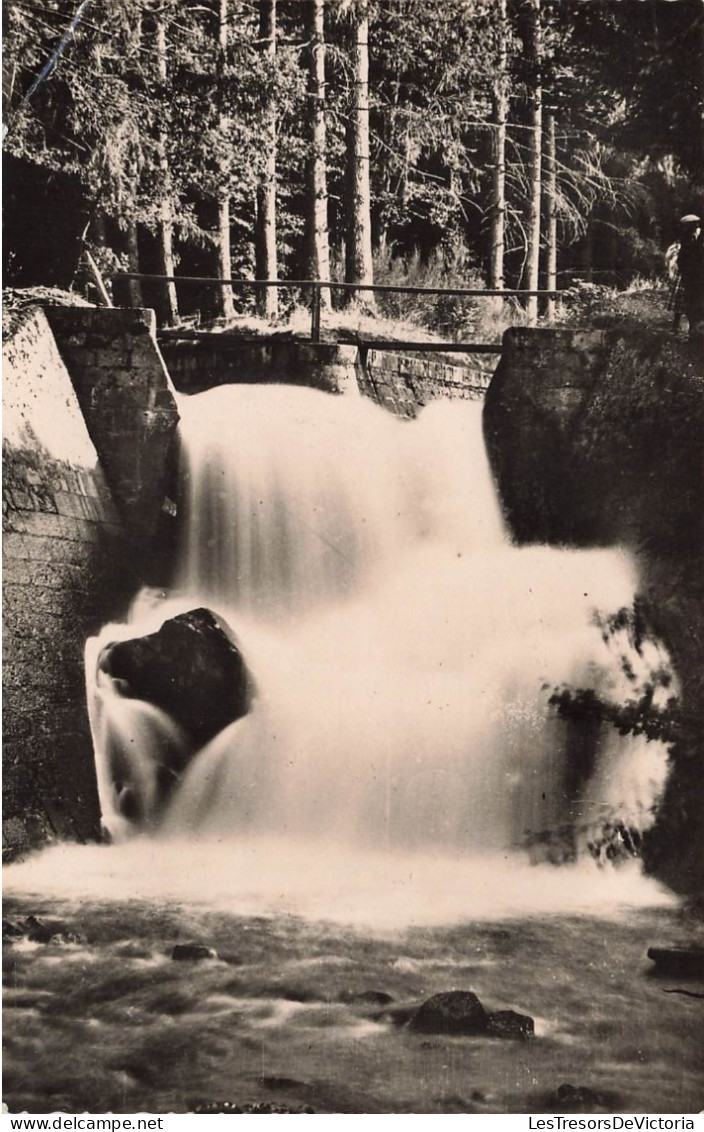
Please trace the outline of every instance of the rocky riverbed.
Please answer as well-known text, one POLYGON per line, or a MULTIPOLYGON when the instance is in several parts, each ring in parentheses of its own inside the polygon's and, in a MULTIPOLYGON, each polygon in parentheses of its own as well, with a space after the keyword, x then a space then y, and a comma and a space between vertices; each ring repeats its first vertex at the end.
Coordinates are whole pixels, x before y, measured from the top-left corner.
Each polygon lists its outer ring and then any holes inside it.
MULTIPOLYGON (((442 910, 401 923, 380 915, 349 926, 341 912, 299 914, 293 898, 240 899, 240 907, 174 895, 157 900, 117 892, 109 898, 42 894, 11 877, 5 907, 5 1100, 11 1112, 152 1112, 225 1111, 347 1113, 477 1113, 576 1112, 691 1113, 703 1108, 704 979, 695 975, 656 975, 647 947, 703 944, 703 928, 668 898, 630 909, 606 903, 600 911, 495 912, 467 895, 465 914, 442 910), (533 1021, 507 1031, 427 1024, 429 999, 449 991, 473 992, 487 1013, 514 1011, 533 1021)), ((532 870, 537 905, 546 870, 532 870)), ((471 1001, 466 995, 454 999, 449 1012, 471 1001)))

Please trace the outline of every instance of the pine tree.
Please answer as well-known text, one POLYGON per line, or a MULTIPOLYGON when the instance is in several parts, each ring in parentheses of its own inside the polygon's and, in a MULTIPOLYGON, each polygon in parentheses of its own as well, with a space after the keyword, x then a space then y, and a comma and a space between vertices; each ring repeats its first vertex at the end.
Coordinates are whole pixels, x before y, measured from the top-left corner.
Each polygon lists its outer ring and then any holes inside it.
MULTIPOLYGON (((159 265, 161 273, 168 277, 175 275, 175 261, 173 245, 173 218, 174 196, 166 150, 166 126, 160 123, 157 134, 157 162, 161 185, 160 199, 158 203, 157 238, 159 253, 159 265)), ((157 8, 154 15, 156 61, 158 78, 164 96, 168 91, 168 74, 166 29, 163 10, 157 8)), ((163 298, 164 305, 163 320, 166 325, 173 326, 178 324, 179 316, 176 286, 172 281, 164 283, 163 298)))
POLYGON ((492 101, 493 147, 491 238, 489 274, 489 288, 494 289, 504 289, 504 259, 506 228, 506 134, 509 105, 508 90, 507 0, 498 0, 498 48, 492 101))
MULTIPOLYGON (((369 13, 367 0, 354 0, 350 13, 353 104, 350 111, 348 145, 350 208, 346 247, 346 281, 353 283, 373 283, 370 168, 369 101, 369 13)), ((373 292, 359 292, 366 306, 374 307, 373 292)))
MULTIPOLYGON (((532 291, 538 290, 541 231, 542 171, 542 131, 543 127, 542 82, 543 43, 542 32, 541 0, 527 0, 529 21, 526 48, 526 61, 529 73, 529 100, 530 104, 529 125, 528 194, 526 214, 526 256, 523 280, 524 289, 532 291)), ((538 313, 538 300, 536 294, 526 298, 526 310, 529 325, 536 325, 538 313)))
MULTIPOLYGON (((232 278, 230 199, 229 188, 226 181, 219 190, 217 202, 217 270, 218 278, 223 280, 232 278)), ((218 84, 221 88, 220 93, 222 98, 226 75, 229 29, 231 14, 229 0, 219 0, 218 29, 218 84)), ((223 286, 217 291, 219 313, 226 323, 234 319, 234 306, 231 286, 223 286)), ((231 145, 229 114, 221 111, 219 118, 219 125, 221 136, 226 145, 231 145)))
MULTIPOLYGON (((264 158, 256 195, 256 230, 255 237, 256 259, 256 276, 261 279, 276 280, 278 276, 277 245, 276 170, 277 166, 276 110, 274 98, 270 93, 265 109, 263 126, 264 158)), ((276 0, 259 0, 259 36, 261 45, 270 65, 273 65, 276 55, 276 0)), ((259 300, 260 313, 271 321, 278 316, 278 297, 276 287, 262 288, 263 293, 259 300)))
MULTIPOLYGON (((326 96, 324 17, 324 0, 307 0, 308 30, 309 43, 308 52, 309 75, 308 79, 310 130, 310 152, 308 178, 307 236, 309 272, 310 278, 325 282, 330 280, 328 213, 326 122, 325 116, 326 96)), ((322 287, 320 295, 321 307, 326 308, 331 304, 330 290, 322 287)))

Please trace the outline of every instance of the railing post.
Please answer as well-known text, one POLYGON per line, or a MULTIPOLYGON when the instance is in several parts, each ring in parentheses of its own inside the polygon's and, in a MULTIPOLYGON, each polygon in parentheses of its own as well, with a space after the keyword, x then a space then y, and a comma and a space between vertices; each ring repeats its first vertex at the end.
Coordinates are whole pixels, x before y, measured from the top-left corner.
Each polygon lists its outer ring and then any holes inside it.
POLYGON ((311 307, 311 341, 315 343, 320 342, 321 324, 321 285, 318 281, 312 284, 311 307))

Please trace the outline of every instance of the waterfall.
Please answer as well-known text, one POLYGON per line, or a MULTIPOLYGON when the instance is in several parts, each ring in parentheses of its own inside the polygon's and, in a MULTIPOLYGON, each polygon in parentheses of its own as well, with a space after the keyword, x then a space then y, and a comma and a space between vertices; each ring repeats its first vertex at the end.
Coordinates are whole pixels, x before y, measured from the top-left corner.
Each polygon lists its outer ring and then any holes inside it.
POLYGON ((118 840, 130 825, 169 836, 217 837, 259 836, 385 851, 428 850, 465 854, 547 844, 549 856, 567 828, 573 842, 593 840, 599 826, 638 830, 647 827, 666 772, 663 746, 601 724, 584 733, 548 704, 553 689, 568 685, 616 703, 633 696, 667 660, 653 643, 649 652, 599 630, 599 618, 631 606, 638 581, 634 563, 622 548, 581 551, 512 545, 504 527, 482 439, 481 406, 471 402, 435 402, 411 422, 394 418, 370 402, 284 386, 224 386, 181 401, 183 539, 176 580, 168 601, 147 612, 139 605, 127 627, 109 626, 91 647, 88 678, 104 820, 118 840), (189 760, 163 813, 152 804, 156 760, 146 748, 183 743, 174 724, 157 709, 134 706, 120 716, 119 689, 92 679, 97 653, 107 640, 142 632, 177 609, 206 604, 234 628, 259 690, 249 714, 224 730, 189 760), (138 804, 120 805, 121 779, 115 787, 115 750, 129 750, 138 804))

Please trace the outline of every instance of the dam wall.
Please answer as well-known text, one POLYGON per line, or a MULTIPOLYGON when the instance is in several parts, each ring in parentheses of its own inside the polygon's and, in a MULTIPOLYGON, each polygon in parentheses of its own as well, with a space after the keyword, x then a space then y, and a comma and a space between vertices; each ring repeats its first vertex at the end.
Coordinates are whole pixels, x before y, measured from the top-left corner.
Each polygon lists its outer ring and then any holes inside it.
POLYGON ((395 414, 410 418, 414 417, 422 406, 438 399, 477 400, 484 396, 490 380, 491 372, 452 361, 445 357, 416 355, 372 348, 362 351, 358 371, 358 384, 362 393, 395 414))
POLYGON ((686 893, 704 889, 704 363, 701 345, 667 332, 628 323, 589 330, 530 330, 518 327, 505 332, 500 362, 487 392, 484 413, 485 435, 506 518, 516 542, 573 546, 626 545, 636 557, 649 623, 670 651, 682 690, 682 715, 672 749, 672 771, 657 823, 643 850, 649 869, 686 893))
POLYGON ((673 553, 703 544, 704 522, 701 505, 703 454, 704 358, 686 340, 639 325, 588 330, 509 329, 504 335, 501 357, 487 393, 484 416, 486 439, 509 524, 518 541, 587 546, 625 541, 634 546, 645 540, 673 553))
POLYGON ((170 486, 173 446, 178 417, 173 387, 155 340, 156 322, 154 312, 147 310, 92 308, 57 306, 46 308, 46 316, 67 369, 90 435, 94 443, 120 515, 132 540, 146 547, 156 534, 162 505, 170 486))
POLYGON ((250 338, 219 333, 196 333, 185 338, 178 331, 160 333, 159 345, 171 379, 178 392, 191 395, 222 384, 247 384, 278 383, 307 386, 331 393, 358 393, 356 369, 358 362, 357 346, 333 343, 313 343, 285 337, 250 338))
POLYGON ((427 403, 438 398, 468 399, 482 397, 490 380, 490 371, 468 366, 452 357, 406 353, 364 345, 327 342, 315 343, 274 335, 265 340, 217 333, 205 333, 183 336, 177 331, 162 331, 159 337, 160 348, 175 387, 180 393, 193 394, 221 384, 247 384, 276 383, 307 386, 335 394, 364 395, 396 415, 411 418, 427 403))
POLYGON ((122 616, 141 581, 141 561, 162 502, 156 498, 164 476, 166 421, 174 429, 177 411, 164 372, 156 379, 160 359, 147 322, 135 320, 135 312, 97 311, 83 307, 43 309, 35 306, 21 310, 6 333, 3 354, 3 596, 4 600, 3 731, 3 852, 6 859, 53 838, 84 840, 99 836, 99 814, 91 738, 86 710, 84 658, 85 639, 110 620, 122 616), (130 326, 119 317, 129 313, 130 326))

